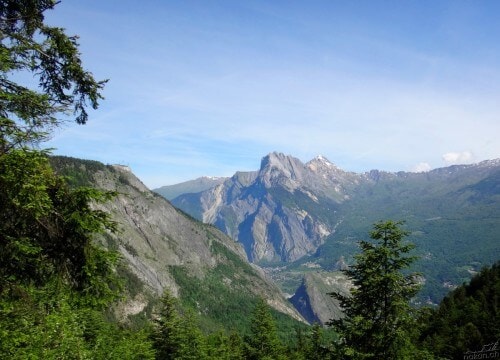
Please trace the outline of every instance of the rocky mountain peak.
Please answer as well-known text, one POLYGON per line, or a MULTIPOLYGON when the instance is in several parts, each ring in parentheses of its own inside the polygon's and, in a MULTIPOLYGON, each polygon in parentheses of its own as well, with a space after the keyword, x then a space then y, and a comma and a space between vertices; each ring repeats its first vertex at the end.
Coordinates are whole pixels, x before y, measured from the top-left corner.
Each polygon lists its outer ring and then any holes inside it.
POLYGON ((273 185, 280 184, 292 190, 298 187, 298 183, 304 178, 304 164, 298 159, 291 156, 276 152, 272 152, 263 158, 261 162, 261 166, 259 174, 265 186, 269 187, 273 185))
POLYGON ((265 171, 266 169, 275 168, 280 169, 286 172, 289 172, 295 167, 303 165, 300 160, 289 155, 284 154, 279 152, 272 152, 262 158, 261 163, 261 171, 265 171))

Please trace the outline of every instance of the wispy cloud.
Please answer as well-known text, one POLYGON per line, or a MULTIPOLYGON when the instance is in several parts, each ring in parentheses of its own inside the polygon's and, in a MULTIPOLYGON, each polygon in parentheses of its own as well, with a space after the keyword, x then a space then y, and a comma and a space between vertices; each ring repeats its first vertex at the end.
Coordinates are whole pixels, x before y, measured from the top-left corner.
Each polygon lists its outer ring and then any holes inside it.
POLYGON ((474 158, 473 154, 469 151, 464 151, 462 152, 449 152, 442 155, 442 158, 446 164, 450 165, 457 164, 462 164, 471 163, 474 159, 474 158))

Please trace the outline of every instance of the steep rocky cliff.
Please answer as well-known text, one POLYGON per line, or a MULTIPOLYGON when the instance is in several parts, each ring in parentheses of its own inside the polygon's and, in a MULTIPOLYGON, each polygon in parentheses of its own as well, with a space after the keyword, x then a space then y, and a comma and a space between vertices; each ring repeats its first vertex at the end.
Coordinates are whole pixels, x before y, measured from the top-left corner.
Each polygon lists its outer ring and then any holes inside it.
POLYGON ((293 261, 313 252, 323 243, 325 237, 333 232, 341 219, 334 216, 336 207, 348 198, 348 191, 358 180, 358 175, 342 171, 323 157, 318 157, 305 164, 295 158, 278 153, 271 153, 262 159, 259 172, 239 173, 222 183, 199 194, 182 195, 173 200, 174 204, 205 222, 213 224, 243 245, 250 260, 254 262, 293 261))

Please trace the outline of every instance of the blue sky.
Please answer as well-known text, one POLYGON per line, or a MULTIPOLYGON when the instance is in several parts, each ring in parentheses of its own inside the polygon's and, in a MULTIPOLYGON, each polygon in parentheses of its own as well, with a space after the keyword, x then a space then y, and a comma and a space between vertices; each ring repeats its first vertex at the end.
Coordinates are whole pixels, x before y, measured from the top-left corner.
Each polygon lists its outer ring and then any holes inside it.
POLYGON ((79 34, 84 65, 99 79, 110 79, 103 93, 106 98, 84 127, 67 122, 46 146, 57 148, 54 153, 127 165, 151 188, 192 179, 203 175, 229 176, 238 170, 257 170, 262 157, 272 151, 283 152, 307 161, 320 153, 345 170, 361 172, 376 168, 389 171, 409 171, 426 170, 456 163, 469 163, 500 157, 500 1, 333 1, 194 1, 65 0, 46 16, 49 23, 66 28, 68 34, 79 34))

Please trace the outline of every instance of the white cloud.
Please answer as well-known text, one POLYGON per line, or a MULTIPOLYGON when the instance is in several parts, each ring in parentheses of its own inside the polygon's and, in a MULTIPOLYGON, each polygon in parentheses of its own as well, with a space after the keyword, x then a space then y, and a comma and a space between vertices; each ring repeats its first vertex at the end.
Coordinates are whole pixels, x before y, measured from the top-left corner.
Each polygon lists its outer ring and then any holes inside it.
POLYGON ((417 164, 412 168, 412 172, 426 172, 431 170, 432 168, 430 164, 426 162, 421 162, 417 164))
POLYGON ((459 164, 468 163, 472 162, 474 157, 473 154, 469 151, 465 151, 461 152, 449 152, 442 155, 443 160, 449 165, 455 164, 459 164))

